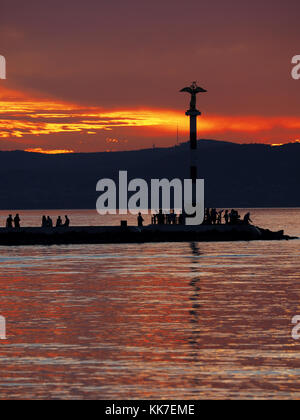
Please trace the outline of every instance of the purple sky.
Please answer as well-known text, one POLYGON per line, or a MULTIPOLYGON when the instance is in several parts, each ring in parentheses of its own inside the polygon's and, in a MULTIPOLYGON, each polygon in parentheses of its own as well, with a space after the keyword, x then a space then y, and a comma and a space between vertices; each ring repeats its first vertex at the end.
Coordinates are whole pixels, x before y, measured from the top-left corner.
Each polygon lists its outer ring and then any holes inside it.
MULTIPOLYGON (((225 116, 238 119, 242 116, 277 117, 300 117, 300 82, 291 78, 291 58, 300 52, 300 2, 295 0, 283 1, 270 0, 258 1, 187 1, 169 0, 61 1, 0 0, 0 53, 7 58, 7 78, 0 86, 37 98, 51 99, 58 102, 68 102, 86 107, 96 106, 108 111, 140 108, 157 110, 184 111, 189 99, 178 93, 179 89, 195 79, 209 91, 201 97, 199 106, 206 116, 225 116)), ((65 147, 66 136, 58 133, 53 136, 41 136, 41 145, 65 147)), ((252 139, 259 141, 263 137, 278 140, 281 135, 284 141, 289 139, 289 132, 275 131, 274 126, 269 134, 265 132, 256 132, 252 139)), ((103 150, 104 133, 99 132, 91 148, 95 150, 103 150)), ((221 134, 212 130, 206 137, 231 139, 232 133, 226 130, 221 134)), ((12 136, 5 139, 4 148, 16 144, 16 139, 12 136)), ((130 134, 133 139, 141 136, 141 147, 147 143, 141 132, 130 134)), ((241 132, 240 141, 248 140, 252 136, 241 132)), ((31 145, 28 135, 23 141, 25 148, 31 145)), ((118 129, 118 135, 128 135, 125 131, 118 129)), ((74 145, 79 138, 80 134, 74 134, 74 145)), ((297 133, 292 130, 291 138, 297 137, 297 133)), ((72 146, 72 141, 67 140, 67 147, 72 146)), ((163 135, 157 141, 163 141, 163 135)))

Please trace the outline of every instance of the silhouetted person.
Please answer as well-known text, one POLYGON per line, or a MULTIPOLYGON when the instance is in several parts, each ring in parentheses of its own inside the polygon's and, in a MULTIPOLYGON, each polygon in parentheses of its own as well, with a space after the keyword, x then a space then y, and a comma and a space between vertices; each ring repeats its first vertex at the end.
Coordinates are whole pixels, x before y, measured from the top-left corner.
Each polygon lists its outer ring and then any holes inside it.
POLYGON ((14 224, 15 228, 18 228, 16 229, 20 228, 20 220, 21 222, 19 215, 20 214, 16 214, 15 218, 14 219, 14 224))
POLYGON ((12 215, 8 215, 10 216, 7 218, 6 224, 6 228, 10 228, 9 229, 13 227, 13 220, 12 215))
POLYGON ((174 209, 171 210, 170 219, 170 223, 174 225, 176 224, 177 215, 176 214, 174 210, 174 209))
POLYGON ((222 224, 222 215, 224 210, 220 210, 217 214, 217 224, 220 224, 218 225, 222 224))
POLYGON ((251 223, 252 223, 252 221, 250 217, 250 212, 248 212, 244 217, 244 223, 248 225, 251 223))
POLYGON ((214 207, 211 211, 211 218, 212 224, 214 224, 215 225, 217 221, 217 212, 215 208, 214 207))
POLYGON ((229 214, 230 225, 231 224, 235 224, 235 212, 233 208, 229 214))
POLYGON ((49 215, 47 218, 47 227, 52 228, 53 226, 53 222, 51 218, 50 217, 49 215))
POLYGON ((211 215, 210 208, 206 208, 205 213, 205 218, 204 223, 208 225, 212 224, 211 223, 211 215))
POLYGON ((152 217, 152 224, 156 225, 157 223, 157 214, 154 214, 152 217))
POLYGON ((61 216, 59 216, 56 223, 56 227, 61 227, 62 225, 62 221, 61 216))
POLYGON ((163 211, 164 210, 160 209, 158 214, 157 217, 158 224, 161 225, 165 224, 165 214, 164 216, 163 211))
POLYGON ((143 227, 143 224, 144 220, 141 213, 139 213, 138 216, 137 221, 138 219, 138 227, 143 227))
POLYGON ((225 224, 229 224, 229 212, 230 211, 226 210, 224 216, 225 224))
POLYGON ((166 216, 166 221, 169 226, 171 223, 171 214, 168 213, 166 216))
POLYGON ((65 220, 64 227, 69 227, 70 225, 70 221, 67 215, 65 215, 65 220))
POLYGON ((229 215, 230 220, 230 224, 236 225, 237 224, 241 223, 240 219, 241 217, 238 212, 239 211, 237 211, 233 209, 232 209, 229 215))
POLYGON ((185 225, 186 223, 186 215, 184 211, 179 215, 179 224, 181 225, 185 225))
POLYGON ((43 216, 42 219, 42 228, 44 228, 48 226, 47 224, 47 220, 46 216, 43 216))

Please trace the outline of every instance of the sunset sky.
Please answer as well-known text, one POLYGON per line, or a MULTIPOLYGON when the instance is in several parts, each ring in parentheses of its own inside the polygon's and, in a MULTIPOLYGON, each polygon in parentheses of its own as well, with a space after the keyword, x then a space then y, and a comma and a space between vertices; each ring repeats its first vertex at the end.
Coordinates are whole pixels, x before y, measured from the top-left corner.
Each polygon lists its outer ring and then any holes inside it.
POLYGON ((178 130, 180 143, 188 140, 188 119, 184 114, 189 102, 188 96, 178 91, 195 80, 209 92, 198 96, 198 108, 204 113, 199 122, 199 137, 240 142, 283 143, 300 140, 300 81, 291 79, 292 57, 300 53, 300 0, 277 1, 199 0, 130 0, 42 1, 0 0, 0 53, 7 59, 7 80, 0 80, 0 150, 31 150, 54 153, 60 151, 83 152, 129 150, 155 146, 169 146, 176 143, 178 130))

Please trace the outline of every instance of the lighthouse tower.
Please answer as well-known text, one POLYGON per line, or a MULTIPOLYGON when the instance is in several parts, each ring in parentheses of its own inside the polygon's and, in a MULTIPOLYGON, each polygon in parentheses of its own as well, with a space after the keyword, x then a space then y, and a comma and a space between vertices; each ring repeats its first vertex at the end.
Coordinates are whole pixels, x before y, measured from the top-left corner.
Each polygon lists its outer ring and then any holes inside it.
POLYGON ((197 117, 201 115, 201 112, 197 110, 196 105, 196 95, 199 93, 203 93, 208 91, 198 86, 196 82, 192 82, 191 86, 183 88, 180 92, 186 92, 191 95, 190 108, 185 114, 190 117, 190 142, 191 156, 190 175, 192 180, 194 184, 196 184, 197 176, 197 121, 197 117))

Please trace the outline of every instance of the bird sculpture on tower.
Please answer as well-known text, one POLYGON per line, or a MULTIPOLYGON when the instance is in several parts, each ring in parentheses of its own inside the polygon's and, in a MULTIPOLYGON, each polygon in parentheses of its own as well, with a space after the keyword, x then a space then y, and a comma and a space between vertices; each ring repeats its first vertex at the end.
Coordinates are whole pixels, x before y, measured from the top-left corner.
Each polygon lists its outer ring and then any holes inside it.
POLYGON ((198 86, 196 81, 195 81, 188 87, 186 87, 180 90, 180 92, 186 92, 190 94, 191 94, 190 109, 191 110, 196 110, 196 95, 199 93, 203 93, 207 92, 207 91, 199 86, 198 86))

